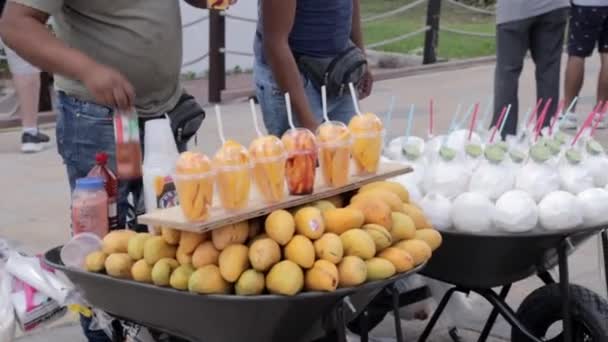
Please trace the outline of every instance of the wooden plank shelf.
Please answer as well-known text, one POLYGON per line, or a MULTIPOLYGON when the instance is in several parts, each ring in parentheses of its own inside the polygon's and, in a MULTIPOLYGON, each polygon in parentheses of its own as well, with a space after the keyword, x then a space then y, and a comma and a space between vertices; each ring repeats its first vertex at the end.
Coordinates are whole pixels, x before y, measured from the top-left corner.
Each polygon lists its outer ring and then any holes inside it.
POLYGON ((384 180, 411 172, 413 168, 398 163, 386 162, 380 164, 378 173, 374 175, 358 176, 351 175, 351 183, 343 187, 333 188, 324 185, 319 171, 317 174, 314 194, 303 196, 287 196, 283 201, 271 204, 264 203, 252 185, 252 192, 249 207, 239 211, 226 211, 219 206, 219 200, 213 201, 218 203, 211 208, 208 220, 200 222, 190 222, 186 220, 179 206, 166 209, 162 209, 139 216, 139 223, 148 225, 170 227, 180 230, 196 232, 204 232, 232 224, 266 215, 276 210, 295 207, 355 190, 369 183, 384 180))

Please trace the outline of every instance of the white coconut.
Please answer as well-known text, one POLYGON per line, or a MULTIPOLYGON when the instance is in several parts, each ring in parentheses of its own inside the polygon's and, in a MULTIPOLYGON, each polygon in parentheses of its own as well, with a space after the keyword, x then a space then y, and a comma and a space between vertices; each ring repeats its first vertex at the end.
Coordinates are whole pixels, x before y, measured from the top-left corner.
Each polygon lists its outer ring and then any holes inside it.
POLYGON ((421 201, 420 205, 425 215, 431 222, 434 228, 441 230, 446 230, 452 227, 451 211, 452 205, 449 199, 440 194, 434 193, 427 194, 421 201))
POLYGON ((578 199, 582 208, 584 224, 586 227, 599 226, 604 225, 608 223, 608 205, 608 191, 601 188, 593 188, 580 192, 577 196, 578 199))
POLYGON ((560 189, 560 179, 557 170, 546 163, 540 163, 530 160, 520 168, 516 175, 515 188, 522 190, 528 193, 538 202, 550 193, 560 189))
POLYGON ((486 232, 491 230, 493 213, 495 208, 491 201, 485 196, 478 193, 467 192, 457 196, 452 205, 451 215, 455 230, 469 232, 486 232))
POLYGON ((470 178, 469 191, 480 193, 492 200, 496 200, 507 191, 513 189, 515 182, 515 177, 511 171, 504 162, 498 164, 489 162, 485 159, 470 178))
POLYGON ((527 193, 521 190, 512 190, 503 194, 497 201, 495 206, 496 208, 494 215, 494 224, 496 228, 504 231, 516 233, 529 231, 536 227, 538 223, 538 208, 536 203, 532 197, 527 193))
POLYGON ((540 202, 538 206, 540 223, 542 227, 548 230, 562 230, 575 228, 583 224, 583 218, 581 205, 576 196, 564 191, 555 191, 546 195, 540 202))

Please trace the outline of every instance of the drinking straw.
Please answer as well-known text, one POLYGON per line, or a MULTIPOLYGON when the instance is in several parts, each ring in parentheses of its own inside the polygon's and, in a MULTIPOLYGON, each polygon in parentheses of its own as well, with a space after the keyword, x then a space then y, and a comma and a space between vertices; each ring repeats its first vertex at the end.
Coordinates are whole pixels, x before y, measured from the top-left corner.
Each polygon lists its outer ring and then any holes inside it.
POLYGON ((545 120, 548 109, 552 101, 551 97, 545 104, 545 105, 539 118, 536 124, 535 133, 535 141, 538 141, 539 135, 545 120))
POLYGON ((559 132, 562 122, 567 119, 567 118, 571 113, 571 112, 578 100, 578 97, 575 97, 570 104, 562 118, 559 119, 557 123, 557 125, 555 129, 555 132, 559 132))
POLYGON ((561 100, 563 101, 560 101, 558 108, 551 121, 549 128, 549 135, 553 136, 553 128, 555 124, 558 120, 557 120, 561 113, 565 104, 565 100, 561 100))
POLYGON ((215 111, 217 122, 218 133, 221 141, 223 145, 225 142, 225 138, 224 133, 222 120, 221 115, 221 110, 219 105, 215 105, 215 111))
POLYGON ((494 140, 495 135, 498 129, 498 128, 502 121, 506 112, 507 107, 503 106, 502 110, 497 122, 495 124, 492 130, 492 131, 489 142, 492 143, 494 140))
POLYGON ((362 114, 359 107, 357 95, 353 84, 352 81, 349 85, 351 96, 355 110, 358 115, 362 115, 362 114))
POLYGON ((587 117, 577 133, 573 139, 570 146, 574 146, 582 134, 583 132, 591 123, 595 114, 599 108, 600 104, 598 104, 595 109, 591 111, 587 117))
POLYGON ((288 122, 291 128, 291 129, 295 129, 295 126, 293 120, 293 115, 292 110, 291 101, 289 93, 285 93, 285 98, 286 106, 288 117, 288 122))
POLYGON ((507 107, 507 109, 504 117, 500 125, 499 131, 498 129, 499 134, 502 134, 505 125, 508 119, 509 115, 511 111, 512 106, 510 103, 507 107))
POLYGON ((460 114, 462 104, 458 104, 455 111, 452 116, 450 124, 448 128, 448 132, 450 133, 455 129, 456 125, 457 118, 460 114))
POLYGON ((493 98, 491 95, 488 99, 488 103, 482 116, 478 122, 477 129, 480 130, 482 129, 491 111, 493 103, 493 98))
POLYGON ((262 137, 263 135, 259 127, 259 124, 257 118, 257 113, 255 105, 255 101, 252 99, 251 98, 249 102, 250 104, 250 108, 254 124, 254 127, 258 137, 262 137))
POLYGON ((533 110, 526 127, 533 123, 531 122, 536 122, 536 118, 538 111, 539 110, 543 100, 541 97, 537 102, 536 105, 533 110))
POLYGON ((599 118, 596 121, 593 126, 591 131, 590 136, 594 136, 594 134, 597 128, 604 117, 607 109, 608 109, 608 101, 607 101, 602 109, 599 114, 600 114, 599 118))
POLYGON ((395 101, 396 99, 394 95, 392 95, 389 103, 389 107, 386 116, 386 124, 385 122, 386 127, 390 127, 390 124, 392 120, 392 114, 394 110, 395 105, 395 101))
POLYGON ((328 114, 327 100, 326 87, 324 84, 321 88, 322 101, 323 117, 326 122, 328 122, 329 121, 328 114))
POLYGON ((415 105, 413 104, 411 104, 409 113, 408 114, 408 119, 406 131, 406 141, 409 139, 413 122, 413 116, 415 109, 415 105))
POLYGON ((461 119, 459 123, 456 127, 459 128, 466 124, 466 123, 474 110, 476 104, 474 103, 472 104, 471 104, 465 113, 465 116, 461 119))
POLYGON ((475 126, 477 116, 479 108, 479 103, 476 103, 474 109, 472 117, 470 124, 468 137, 468 141, 471 141, 472 133, 473 133, 473 129, 475 126))
POLYGON ((429 102, 429 122, 428 133, 429 137, 433 135, 434 114, 434 100, 431 98, 429 102))

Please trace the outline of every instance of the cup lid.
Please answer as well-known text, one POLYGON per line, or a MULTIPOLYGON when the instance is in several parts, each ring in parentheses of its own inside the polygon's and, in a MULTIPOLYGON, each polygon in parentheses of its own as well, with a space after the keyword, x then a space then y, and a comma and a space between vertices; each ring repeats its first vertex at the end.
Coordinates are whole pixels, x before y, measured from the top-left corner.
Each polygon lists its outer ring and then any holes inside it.
POLYGON ((80 189, 89 190, 93 190, 102 189, 104 186, 104 180, 100 177, 85 177, 76 180, 76 188, 80 189))

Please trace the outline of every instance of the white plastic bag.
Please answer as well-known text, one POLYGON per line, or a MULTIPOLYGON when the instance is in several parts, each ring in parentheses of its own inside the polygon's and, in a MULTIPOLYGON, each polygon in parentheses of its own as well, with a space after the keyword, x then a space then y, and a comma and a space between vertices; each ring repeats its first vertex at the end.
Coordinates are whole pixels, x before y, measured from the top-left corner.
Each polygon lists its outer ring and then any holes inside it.
POLYGON ((423 180, 422 186, 424 193, 437 193, 442 195, 449 199, 452 199, 464 192, 465 192, 468 186, 470 174, 467 170, 463 162, 457 159, 446 161, 440 158, 438 158, 432 165, 428 167, 423 180))
POLYGON ((561 162, 559 168, 560 183, 562 190, 569 192, 575 195, 594 187, 594 180, 588 169, 585 168, 583 164, 572 164, 568 162, 561 162))
POLYGON ((425 147, 425 141, 419 137, 412 136, 408 137, 399 137, 391 140, 387 146, 384 151, 384 155, 391 160, 398 161, 407 161, 406 155, 405 148, 410 145, 414 146, 422 153, 425 147))
POLYGON ((605 171, 608 170, 608 159, 602 146, 598 142, 594 141, 589 141, 584 152, 584 162, 585 167, 589 172, 593 178, 595 187, 605 187, 608 183, 608 172, 605 171))
POLYGON ((457 130, 451 133, 448 137, 446 142, 446 146, 450 147, 458 152, 460 156, 464 156, 465 152, 465 146, 468 144, 472 144, 481 145, 482 143, 481 137, 475 132, 472 133, 470 141, 468 140, 469 132, 470 131, 463 129, 457 130))
POLYGON ((494 223, 496 228, 508 232, 516 233, 525 232, 534 229, 538 223, 538 210, 537 205, 533 198, 527 193, 521 190, 511 190, 502 195, 497 201, 495 206, 496 210, 494 214, 494 223))
POLYGON ((0 260, 0 341, 5 342, 11 342, 14 338, 16 327, 16 320, 14 311, 11 300, 12 284, 12 277, 6 272, 4 263, 0 260))
POLYGON ((586 227, 599 226, 604 225, 608 223, 608 191, 601 188, 593 188, 581 192, 577 196, 578 199, 582 208, 584 224, 586 227))
POLYGON ((519 170, 516 175, 515 188, 522 190, 528 193, 538 202, 551 192, 559 190, 560 186, 560 179, 557 170, 546 163, 539 163, 529 159, 519 170))
POLYGON ((431 222, 434 228, 441 230, 446 230, 452 227, 451 211, 452 205, 449 199, 440 194, 434 193, 430 193, 425 196, 420 203, 420 205, 425 215, 431 222))
POLYGON ((471 176, 469 187, 469 191, 480 193, 492 200, 497 200, 501 195, 514 188, 515 179, 513 174, 504 162, 498 163, 489 162, 488 160, 484 160, 476 171, 471 176))
POLYGON ((495 208, 491 201, 485 196, 478 193, 467 192, 457 196, 452 205, 451 215, 455 230, 469 232, 486 232, 491 230, 492 226, 492 219, 495 208))
POLYGON ((565 191, 555 191, 546 195, 540 202, 538 206, 539 212, 539 219, 542 227, 548 230, 563 230, 576 228, 583 223, 582 207, 577 197, 565 191))

